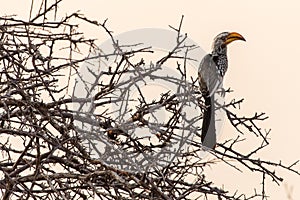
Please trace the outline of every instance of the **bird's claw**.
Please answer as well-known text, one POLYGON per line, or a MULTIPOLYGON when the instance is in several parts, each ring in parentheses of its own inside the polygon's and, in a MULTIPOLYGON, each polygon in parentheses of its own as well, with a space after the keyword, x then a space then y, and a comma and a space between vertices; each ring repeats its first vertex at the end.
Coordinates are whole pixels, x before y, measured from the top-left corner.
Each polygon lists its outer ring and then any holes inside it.
POLYGON ((222 97, 225 97, 226 91, 224 88, 219 88, 219 91, 216 92, 222 97))

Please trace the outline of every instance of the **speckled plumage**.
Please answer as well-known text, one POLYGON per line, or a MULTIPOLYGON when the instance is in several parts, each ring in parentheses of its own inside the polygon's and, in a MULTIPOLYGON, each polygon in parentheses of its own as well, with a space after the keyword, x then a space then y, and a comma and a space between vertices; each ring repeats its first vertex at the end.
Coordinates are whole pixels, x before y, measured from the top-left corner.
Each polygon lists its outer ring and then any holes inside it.
MULTIPOLYGON (((222 54, 215 57, 215 59, 217 61, 215 61, 217 69, 217 71, 220 75, 221 77, 225 77, 224 76, 227 70, 228 66, 228 64, 227 55, 222 54)), ((213 59, 214 61, 214 56, 213 59)))

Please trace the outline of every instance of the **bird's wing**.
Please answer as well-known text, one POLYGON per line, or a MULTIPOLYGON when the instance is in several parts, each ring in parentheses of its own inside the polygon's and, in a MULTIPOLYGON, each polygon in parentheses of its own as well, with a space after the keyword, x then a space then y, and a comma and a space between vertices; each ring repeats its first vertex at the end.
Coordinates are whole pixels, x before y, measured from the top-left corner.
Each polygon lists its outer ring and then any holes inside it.
POLYGON ((199 79, 200 89, 202 93, 203 94, 207 96, 211 96, 216 90, 222 82, 222 78, 220 74, 218 73, 216 64, 215 63, 211 54, 207 54, 202 60, 199 67, 198 74, 199 79))
POLYGON ((201 137, 202 145, 210 148, 214 148, 216 143, 216 138, 215 117, 214 94, 216 90, 222 82, 222 78, 218 71, 217 67, 213 58, 211 54, 207 54, 202 60, 200 64, 198 72, 199 74, 199 79, 200 89, 205 100, 205 104, 206 108, 203 113, 202 132, 201 137))

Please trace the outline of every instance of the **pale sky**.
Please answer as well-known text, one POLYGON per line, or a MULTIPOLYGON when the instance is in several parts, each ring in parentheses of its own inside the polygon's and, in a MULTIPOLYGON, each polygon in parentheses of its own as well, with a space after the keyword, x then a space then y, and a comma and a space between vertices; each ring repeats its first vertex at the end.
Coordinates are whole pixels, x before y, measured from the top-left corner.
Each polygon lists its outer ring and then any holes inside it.
MULTIPOLYGON (((282 160, 287 165, 299 159, 300 136, 298 126, 300 92, 300 66, 299 62, 300 52, 300 1, 295 0, 281 1, 267 0, 263 1, 259 0, 244 1, 238 0, 222 0, 210 1, 194 0, 182 2, 178 0, 160 1, 156 0, 148 1, 132 0, 122 1, 64 0, 60 7, 61 14, 73 12, 79 10, 87 16, 96 20, 102 21, 108 18, 107 26, 117 34, 140 28, 168 28, 168 25, 177 25, 184 14, 183 31, 187 33, 189 37, 196 42, 206 51, 210 51, 212 40, 220 31, 236 31, 242 34, 246 39, 247 43, 237 42, 229 46, 229 69, 226 76, 224 85, 232 88, 235 92, 228 98, 245 98, 245 102, 242 104, 241 113, 247 115, 257 112, 266 112, 270 118, 261 124, 263 128, 272 129, 270 137, 271 145, 264 150, 259 156, 265 159, 276 161, 282 160)), ((240 188, 239 192, 251 190, 246 182, 260 182, 261 177, 253 176, 245 169, 245 174, 234 172, 230 168, 219 165, 207 171, 207 176, 220 185, 224 184, 229 189, 240 188), (233 177, 227 177, 227 171, 237 175, 233 177)), ((283 170, 278 170, 279 175, 286 178, 281 186, 268 184, 267 192, 271 195, 271 199, 287 199, 285 186, 292 189, 293 200, 300 199, 300 178, 283 170)), ((1 5, 0 10, 1 15, 17 14, 28 19, 29 1, 22 6, 18 0, 13 0, 1 5)), ((222 137, 234 135, 233 129, 226 123, 222 137)), ((85 30, 89 36, 98 37, 98 33, 85 30)), ((248 140, 247 145, 251 146, 252 142, 248 140)), ((99 41, 104 40, 99 37, 99 41)))

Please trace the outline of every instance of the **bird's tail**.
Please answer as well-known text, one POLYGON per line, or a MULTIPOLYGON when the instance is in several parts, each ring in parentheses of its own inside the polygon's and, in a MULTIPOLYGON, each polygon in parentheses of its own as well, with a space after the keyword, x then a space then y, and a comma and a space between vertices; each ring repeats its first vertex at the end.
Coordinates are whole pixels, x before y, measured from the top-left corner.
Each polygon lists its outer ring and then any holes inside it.
POLYGON ((201 139, 202 145, 203 145, 210 148, 215 148, 216 142, 216 137, 215 118, 215 110, 214 97, 214 93, 212 96, 204 96, 206 109, 204 110, 202 126, 202 130, 201 139))

